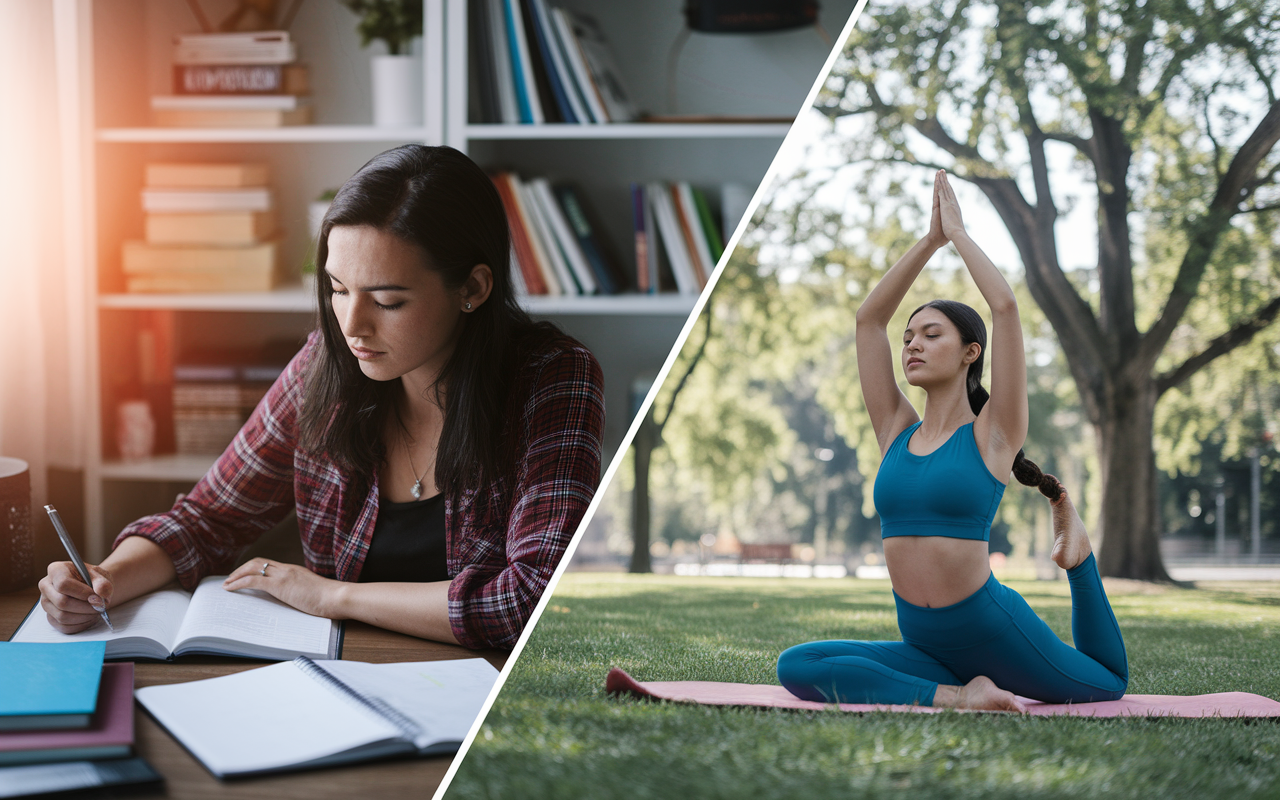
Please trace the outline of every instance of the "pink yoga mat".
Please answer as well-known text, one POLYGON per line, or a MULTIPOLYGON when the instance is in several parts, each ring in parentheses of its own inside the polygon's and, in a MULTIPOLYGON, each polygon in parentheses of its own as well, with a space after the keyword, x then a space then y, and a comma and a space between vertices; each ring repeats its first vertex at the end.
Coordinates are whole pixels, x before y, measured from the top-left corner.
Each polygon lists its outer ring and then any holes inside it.
MULTIPOLYGON (((1074 704, 1051 704, 1020 698, 1032 715, 1061 715, 1099 717, 1135 716, 1150 717, 1280 717, 1280 702, 1258 695, 1240 691, 1191 696, 1128 695, 1117 701, 1074 704)), ((780 686, 696 681, 654 682, 638 682, 621 669, 613 668, 606 678, 606 691, 610 694, 627 694, 642 698, 724 706, 755 706, 810 710, 819 710, 838 707, 799 699, 780 686)), ((891 705, 838 704, 839 710, 851 712, 885 711, 919 713, 938 713, 948 709, 919 706, 891 705)))

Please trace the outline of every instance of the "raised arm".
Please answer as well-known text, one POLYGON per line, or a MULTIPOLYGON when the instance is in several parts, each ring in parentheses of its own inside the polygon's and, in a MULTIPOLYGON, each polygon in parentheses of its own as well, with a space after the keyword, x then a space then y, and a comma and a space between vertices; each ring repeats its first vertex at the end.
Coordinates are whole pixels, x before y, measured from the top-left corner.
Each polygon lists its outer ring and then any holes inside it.
POLYGON ((991 347, 988 357, 991 368, 990 398, 975 422, 974 433, 984 453, 1006 458, 1010 465, 1025 440, 1028 426, 1027 380, 1024 347, 1018 309, 1014 293, 1003 276, 981 249, 965 232, 958 202, 945 173, 940 170, 935 179, 944 233, 956 248, 992 313, 991 347))
POLYGON ((896 262, 870 292, 856 313, 856 349, 860 383, 865 405, 883 455, 897 435, 919 419, 915 410, 897 385, 894 368, 894 358, 887 331, 888 324, 912 284, 933 253, 947 241, 941 225, 939 195, 935 185, 929 232, 896 262))

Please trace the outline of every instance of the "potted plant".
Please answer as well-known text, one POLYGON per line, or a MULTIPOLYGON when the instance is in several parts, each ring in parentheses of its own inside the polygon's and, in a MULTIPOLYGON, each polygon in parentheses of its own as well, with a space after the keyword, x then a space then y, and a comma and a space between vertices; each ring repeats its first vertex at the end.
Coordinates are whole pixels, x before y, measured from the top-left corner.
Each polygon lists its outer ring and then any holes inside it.
POLYGON ((410 52, 413 40, 423 34, 423 0, 338 0, 360 18, 357 28, 363 48, 378 40, 385 42, 389 54, 371 56, 373 115, 375 125, 389 127, 415 127, 422 124, 422 78, 420 62, 410 52))

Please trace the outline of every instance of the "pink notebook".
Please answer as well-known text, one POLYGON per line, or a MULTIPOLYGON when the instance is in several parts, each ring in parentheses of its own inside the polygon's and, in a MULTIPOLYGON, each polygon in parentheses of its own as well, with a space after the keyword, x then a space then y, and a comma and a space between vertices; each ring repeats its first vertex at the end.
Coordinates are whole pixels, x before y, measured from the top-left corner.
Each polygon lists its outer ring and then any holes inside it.
POLYGON ((104 665, 98 696, 98 706, 88 728, 70 730, 18 731, 0 733, 0 765, 10 765, 123 757, 129 755, 134 741, 133 686, 133 663, 109 663, 104 665))

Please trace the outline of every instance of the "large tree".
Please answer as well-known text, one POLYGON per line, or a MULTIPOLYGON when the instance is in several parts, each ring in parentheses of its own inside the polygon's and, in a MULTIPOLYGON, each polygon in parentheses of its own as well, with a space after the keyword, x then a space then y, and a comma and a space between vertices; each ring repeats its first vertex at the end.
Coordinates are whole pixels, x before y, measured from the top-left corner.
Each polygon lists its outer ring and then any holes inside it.
POLYGON ((1255 242, 1259 220, 1280 207, 1276 186, 1280 112, 1276 75, 1280 44, 1280 9, 1270 1, 1156 0, 1065 2, 1061 0, 953 0, 870 5, 815 107, 832 118, 859 115, 871 120, 874 133, 849 144, 851 158, 944 168, 979 187, 997 211, 1021 256, 1030 293, 1056 331, 1095 436, 1103 482, 1100 565, 1103 574, 1151 580, 1168 579, 1159 555, 1153 423, 1157 399, 1270 324, 1280 312, 1280 290, 1257 297, 1215 331, 1186 333, 1200 344, 1189 354, 1169 346, 1228 239, 1237 234, 1255 242), (1060 262, 1057 148, 1068 148, 1097 196, 1096 286, 1071 278, 1060 262), (1142 224, 1161 226, 1171 266, 1166 277, 1141 251, 1142 224))

